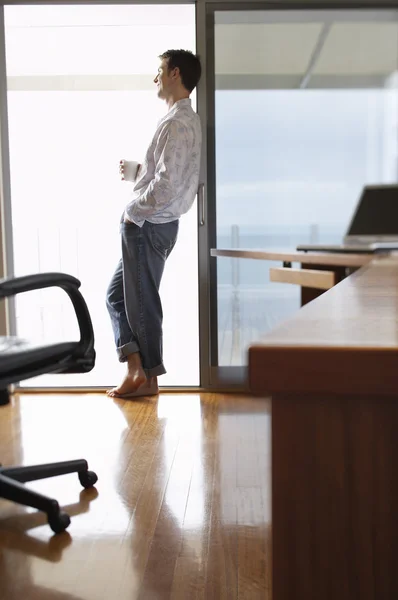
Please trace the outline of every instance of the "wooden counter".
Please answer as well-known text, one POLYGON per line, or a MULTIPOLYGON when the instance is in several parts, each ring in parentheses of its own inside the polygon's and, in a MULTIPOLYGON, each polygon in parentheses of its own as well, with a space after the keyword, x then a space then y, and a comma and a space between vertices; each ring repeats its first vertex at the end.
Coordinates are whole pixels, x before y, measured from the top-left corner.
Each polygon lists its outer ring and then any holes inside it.
POLYGON ((249 383, 255 393, 272 396, 273 599, 279 600, 391 600, 398 597, 398 265, 398 257, 374 260, 303 308, 298 313, 249 349, 249 383))

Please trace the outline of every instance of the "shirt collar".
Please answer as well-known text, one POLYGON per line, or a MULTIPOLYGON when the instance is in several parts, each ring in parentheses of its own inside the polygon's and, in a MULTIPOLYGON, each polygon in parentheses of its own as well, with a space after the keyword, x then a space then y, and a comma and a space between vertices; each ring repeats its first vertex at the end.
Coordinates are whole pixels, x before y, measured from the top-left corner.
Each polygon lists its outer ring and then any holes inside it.
POLYGON ((185 98, 178 101, 172 106, 171 111, 184 106, 191 106, 192 103, 190 98, 185 98))

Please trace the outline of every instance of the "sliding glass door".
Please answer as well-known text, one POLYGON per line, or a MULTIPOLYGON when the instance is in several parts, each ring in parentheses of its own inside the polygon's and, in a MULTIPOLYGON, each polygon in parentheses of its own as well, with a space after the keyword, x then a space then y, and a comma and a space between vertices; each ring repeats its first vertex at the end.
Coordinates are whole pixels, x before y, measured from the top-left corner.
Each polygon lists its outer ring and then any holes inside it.
MULTIPOLYGON (((119 381, 124 368, 117 362, 105 300, 106 289, 120 256, 119 220, 128 197, 129 184, 120 181, 118 169, 120 159, 141 160, 158 121, 166 112, 165 104, 158 99, 153 81, 158 69, 158 56, 172 46, 195 50, 195 5, 47 5, 5 6, 5 25, 14 271, 16 275, 47 271, 63 271, 79 277, 92 316, 96 338, 97 364, 91 373, 82 375, 48 376, 25 382, 23 386, 111 386, 119 381)), ((160 380, 163 386, 198 386, 199 382, 197 212, 193 210, 181 220, 179 241, 167 264, 161 290, 164 309, 164 358, 168 373, 160 380)), ((23 337, 46 339, 64 339, 77 334, 74 314, 64 294, 56 289, 19 296, 16 302, 16 332, 23 337)))
MULTIPOLYGON (((161 290, 164 306, 164 353, 168 373, 160 382, 165 386, 239 387, 245 383, 248 345, 300 308, 298 288, 269 282, 269 262, 209 257, 211 248, 253 248, 291 250, 302 242, 339 242, 364 184, 398 181, 398 10, 312 9, 313 2, 279 2, 280 10, 271 10, 266 3, 212 2, 198 0, 197 4, 115 5, 72 3, 4 6, 9 136, 5 130, 5 109, 1 106, 3 191, 8 188, 5 156, 10 157, 11 175, 11 218, 5 210, 9 260, 13 235, 14 274, 53 270, 65 271, 80 277, 94 322, 98 360, 94 371, 83 376, 43 377, 26 384, 37 386, 108 386, 118 382, 123 368, 117 363, 104 299, 107 285, 120 254, 118 224, 128 191, 117 175, 119 159, 140 159, 157 121, 166 109, 156 97, 152 82, 159 54, 171 46, 197 50, 205 67, 197 98, 204 136, 201 184, 197 207, 182 219, 179 243, 169 259, 161 290)), ((46 291, 17 298, 15 321, 17 333, 27 337, 59 339, 78 333, 71 308, 60 292, 46 291)))
MULTIPOLYGON (((398 12, 390 10, 265 10, 261 5, 249 11, 242 4, 208 4, 204 16, 207 28, 207 200, 208 248, 258 248, 272 250, 294 250, 298 244, 308 242, 339 243, 344 233, 364 184, 398 182, 398 12)), ((210 278, 211 358, 213 384, 244 381, 248 345, 300 308, 298 287, 269 282, 269 269, 273 263, 240 259, 212 258, 209 263, 210 278)))

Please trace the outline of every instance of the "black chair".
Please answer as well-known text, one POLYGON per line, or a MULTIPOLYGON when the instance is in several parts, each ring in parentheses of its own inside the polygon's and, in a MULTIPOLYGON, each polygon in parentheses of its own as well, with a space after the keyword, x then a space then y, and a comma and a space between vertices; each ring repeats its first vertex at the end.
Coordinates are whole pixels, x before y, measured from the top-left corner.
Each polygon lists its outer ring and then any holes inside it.
MULTIPOLYGON (((87 305, 79 289, 80 281, 72 276, 60 273, 45 273, 0 280, 0 300, 20 293, 50 287, 60 287, 67 293, 74 307, 80 330, 80 340, 76 341, 50 344, 35 344, 14 336, 0 338, 0 404, 8 404, 10 400, 9 386, 14 383, 47 373, 81 373, 91 371, 95 364, 94 336, 92 324, 87 305)), ((56 534, 63 531, 70 525, 70 516, 62 511, 57 501, 28 489, 22 484, 26 482, 77 472, 80 482, 84 488, 93 487, 97 481, 97 475, 88 469, 87 461, 83 459, 40 465, 10 468, 5 468, 0 465, 0 497, 27 506, 35 508, 46 513, 50 527, 56 534)))

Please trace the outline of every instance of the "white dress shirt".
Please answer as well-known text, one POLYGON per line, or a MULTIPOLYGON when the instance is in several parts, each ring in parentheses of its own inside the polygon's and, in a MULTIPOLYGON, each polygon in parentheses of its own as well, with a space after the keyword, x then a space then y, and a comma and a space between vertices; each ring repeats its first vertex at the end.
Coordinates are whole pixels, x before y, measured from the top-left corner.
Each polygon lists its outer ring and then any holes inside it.
POLYGON ((196 196, 199 182, 202 134, 199 116, 193 111, 190 99, 184 99, 175 103, 168 113, 159 123, 137 177, 138 163, 130 161, 125 167, 124 172, 125 179, 134 182, 131 198, 125 209, 125 217, 139 226, 143 225, 145 221, 158 224, 170 222, 177 219, 191 208, 196 196))

